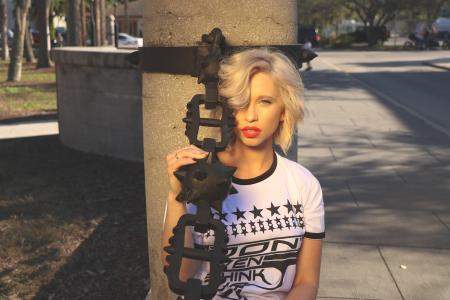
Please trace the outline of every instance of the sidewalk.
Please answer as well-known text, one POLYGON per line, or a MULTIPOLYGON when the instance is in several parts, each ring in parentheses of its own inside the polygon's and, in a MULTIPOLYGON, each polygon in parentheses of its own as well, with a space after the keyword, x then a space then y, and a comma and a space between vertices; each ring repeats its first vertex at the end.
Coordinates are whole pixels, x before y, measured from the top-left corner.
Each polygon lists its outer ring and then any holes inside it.
POLYGON ((37 136, 59 134, 58 124, 58 120, 40 120, 38 121, 17 122, 8 124, 0 123, 0 140, 2 139, 19 138, 37 136))
POLYGON ((450 299, 450 204, 450 139, 409 114, 379 99, 351 76, 332 69, 318 58, 314 63, 314 71, 303 74, 306 88, 307 115, 299 133, 299 162, 312 171, 322 184, 326 209, 326 237, 324 246, 319 299, 450 299))

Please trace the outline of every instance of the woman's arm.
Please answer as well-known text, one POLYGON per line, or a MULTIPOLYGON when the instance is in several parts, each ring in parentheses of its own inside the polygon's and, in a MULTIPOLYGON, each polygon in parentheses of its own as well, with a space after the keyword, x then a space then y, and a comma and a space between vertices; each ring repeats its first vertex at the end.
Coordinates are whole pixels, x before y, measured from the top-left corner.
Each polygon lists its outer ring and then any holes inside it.
POLYGON ((322 240, 319 240, 304 238, 297 261, 297 265, 296 274, 292 288, 286 300, 312 300, 316 299, 319 285, 320 271, 322 248, 322 240))
MULTIPOLYGON (((167 155, 167 169, 169 180, 169 191, 167 200, 163 233, 161 243, 162 249, 169 244, 169 238, 173 235, 172 230, 177 224, 180 217, 186 213, 186 208, 184 203, 181 203, 176 200, 176 196, 181 192, 181 184, 173 173, 183 166, 195 163, 197 158, 198 159, 204 158, 208 153, 192 145, 173 152, 167 155)), ((180 279, 185 280, 193 275, 197 268, 198 264, 194 260, 183 259, 180 274, 180 279)), ((185 246, 193 248, 192 234, 186 229, 185 236, 185 246)), ((167 254, 163 249, 161 252, 161 257, 163 265, 167 265, 166 258, 167 254)))
MULTIPOLYGON (((170 192, 169 192, 166 205, 166 211, 162 241, 162 248, 169 245, 168 239, 173 235, 172 230, 177 224, 179 219, 182 215, 186 214, 186 208, 184 204, 179 202, 175 199, 176 195, 170 192)), ((186 280, 191 277, 195 272, 197 265, 191 260, 187 260, 183 259, 183 260, 180 272, 180 280, 186 280)), ((188 229, 185 233, 185 246, 192 248, 193 246, 193 242, 192 237, 188 229)), ((164 266, 167 265, 166 256, 168 255, 166 251, 162 250, 161 254, 161 258, 164 266)))

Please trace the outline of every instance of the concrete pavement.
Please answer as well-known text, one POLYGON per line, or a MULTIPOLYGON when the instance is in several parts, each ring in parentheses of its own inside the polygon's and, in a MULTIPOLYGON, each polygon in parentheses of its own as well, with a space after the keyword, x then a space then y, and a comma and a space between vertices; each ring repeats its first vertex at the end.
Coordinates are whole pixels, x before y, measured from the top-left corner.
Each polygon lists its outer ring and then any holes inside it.
POLYGON ((450 299, 450 170, 450 138, 414 115, 383 99, 354 77, 334 67, 333 61, 325 55, 314 60, 313 71, 303 74, 306 90, 307 117, 299 132, 299 161, 313 172, 322 184, 326 209, 326 237, 324 247, 319 299, 450 299))
POLYGON ((59 133, 57 120, 39 120, 41 121, 17 122, 6 124, 0 124, 0 140, 4 139, 17 138, 57 134, 59 133))

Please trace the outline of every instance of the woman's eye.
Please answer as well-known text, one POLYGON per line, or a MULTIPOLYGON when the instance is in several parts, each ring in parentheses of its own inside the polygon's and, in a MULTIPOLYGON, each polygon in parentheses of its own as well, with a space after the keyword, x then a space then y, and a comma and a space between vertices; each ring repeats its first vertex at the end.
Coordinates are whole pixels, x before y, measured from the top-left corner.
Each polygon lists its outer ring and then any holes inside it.
POLYGON ((271 100, 267 99, 262 99, 261 98, 260 103, 265 104, 270 104, 273 102, 271 100))

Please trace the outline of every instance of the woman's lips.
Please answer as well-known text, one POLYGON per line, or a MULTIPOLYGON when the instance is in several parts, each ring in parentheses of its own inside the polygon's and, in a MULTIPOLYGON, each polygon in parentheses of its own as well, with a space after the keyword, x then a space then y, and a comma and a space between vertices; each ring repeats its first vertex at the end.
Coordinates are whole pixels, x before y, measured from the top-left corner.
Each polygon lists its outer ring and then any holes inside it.
POLYGON ((257 127, 252 126, 248 126, 243 128, 242 127, 241 131, 245 137, 250 138, 254 138, 258 136, 262 130, 257 127))

